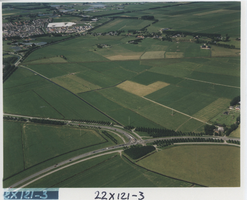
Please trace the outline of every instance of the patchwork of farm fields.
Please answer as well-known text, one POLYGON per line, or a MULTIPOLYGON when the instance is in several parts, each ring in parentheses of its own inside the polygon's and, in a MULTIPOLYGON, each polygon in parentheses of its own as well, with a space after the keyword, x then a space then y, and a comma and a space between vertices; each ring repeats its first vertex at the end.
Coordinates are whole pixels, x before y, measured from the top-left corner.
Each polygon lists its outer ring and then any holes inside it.
POLYGON ((133 119, 132 125, 139 126, 152 126, 163 127, 176 130, 182 130, 199 132, 204 123, 209 122, 211 123, 213 118, 227 108, 229 101, 240 93, 240 74, 238 74, 240 59, 235 57, 230 58, 210 58, 168 59, 149 61, 114 61, 73 63, 40 64, 26 65, 31 69, 52 79, 53 83, 43 79, 34 73, 22 68, 17 70, 14 75, 7 80, 4 86, 4 96, 5 106, 4 111, 8 113, 68 119, 97 119, 106 121, 110 121, 114 120, 124 125, 130 125, 129 118, 133 119), (113 104, 121 107, 116 110, 121 110, 119 114, 114 110, 104 109, 113 104), (96 91, 101 95, 94 99, 89 96, 97 93, 88 93, 88 91, 96 91), (102 105, 98 98, 105 99, 106 105, 102 105), (135 116, 136 117, 143 120, 134 120, 135 116), (84 112, 79 112, 80 106, 84 112), (86 111, 87 108, 93 111, 91 112, 86 111), (85 104, 84 99, 90 104, 85 104), (19 85, 20 82, 24 84, 23 86, 19 85), (36 99, 34 102, 30 97, 36 99), (20 105, 16 102, 22 102, 20 105), (150 121, 146 124, 144 121, 150 121), (20 78, 27 76, 25 79, 20 78), (192 116, 193 120, 189 120, 192 116))
MULTIPOLYGON (((68 161, 69 165, 62 163, 61 169, 32 183, 28 187, 156 187, 192 187, 196 186, 223 187, 240 187, 240 156, 239 139, 236 144, 208 145, 186 145, 155 148, 155 152, 137 161, 130 160, 122 154, 123 146, 127 146, 145 143, 151 145, 144 139, 159 136, 170 131, 171 135, 198 136, 208 134, 205 125, 221 125, 229 129, 240 115, 240 107, 229 108, 231 100, 240 95, 240 2, 199 2, 153 3, 128 3, 121 5, 117 3, 109 3, 110 7, 93 8, 99 12, 86 11, 91 5, 73 5, 91 18, 78 16, 78 10, 72 16, 64 15, 53 19, 57 21, 70 20, 76 23, 76 27, 90 25, 92 29, 82 32, 56 34, 48 33, 43 37, 32 37, 38 41, 47 41, 46 45, 35 48, 24 46, 21 52, 15 52, 21 59, 11 67, 3 84, 3 112, 9 116, 4 118, 4 172, 3 184, 6 188, 31 175, 63 161, 68 161), (73 157, 86 153, 86 161, 79 160, 70 162, 73 157), (63 120, 67 125, 55 125, 55 119, 63 120), (40 124, 31 120, 39 120, 40 124), (135 129, 143 131, 135 133, 135 129), (96 22, 89 22, 94 18, 96 22)), ((2 43, 5 54, 10 56, 10 46, 19 46, 23 39, 7 39, 2 43)), ((21 14, 21 9, 14 9, 10 6, 10 11, 5 10, 4 13, 11 17, 11 12, 21 14)), ((240 126, 228 136, 240 138, 240 126)), ((36 10, 44 12, 44 8, 36 10)))

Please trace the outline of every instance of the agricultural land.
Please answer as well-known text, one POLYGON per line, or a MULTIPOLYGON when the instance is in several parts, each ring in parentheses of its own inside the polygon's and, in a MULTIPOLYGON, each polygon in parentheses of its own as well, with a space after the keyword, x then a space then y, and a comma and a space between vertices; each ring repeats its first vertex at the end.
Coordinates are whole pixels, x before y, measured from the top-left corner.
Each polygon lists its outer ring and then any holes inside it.
POLYGON ((241 9, 240 2, 152 2, 64 3, 47 3, 2 3, 3 37, 3 125, 4 157, 3 188, 10 188, 111 187, 240 187, 240 146, 241 126, 240 71, 241 39, 240 35, 241 9))

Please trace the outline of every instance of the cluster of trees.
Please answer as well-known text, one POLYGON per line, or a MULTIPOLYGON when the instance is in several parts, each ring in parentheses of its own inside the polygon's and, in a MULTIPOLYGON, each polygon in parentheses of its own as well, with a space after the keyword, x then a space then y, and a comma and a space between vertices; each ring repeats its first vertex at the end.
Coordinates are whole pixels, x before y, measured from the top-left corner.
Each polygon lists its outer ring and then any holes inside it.
POLYGON ((205 134, 208 135, 213 135, 214 133, 214 129, 217 127, 214 125, 210 125, 206 124, 204 127, 205 134))
POLYGON ((134 145, 129 148, 124 150, 124 153, 128 154, 127 155, 133 159, 137 159, 144 156, 145 155, 155 150, 155 147, 153 146, 146 146, 138 145, 134 145))
POLYGON ((105 125, 111 125, 111 122, 103 121, 88 120, 84 120, 72 119, 72 121, 75 121, 89 123, 95 123, 105 125))
POLYGON ((22 121, 24 122, 29 121, 27 119, 20 117, 4 116, 3 118, 7 120, 9 120, 22 121))
POLYGON ((116 144, 118 144, 117 140, 111 135, 106 131, 102 131, 102 133, 116 144))
POLYGON ((240 145, 240 141, 234 140, 227 140, 227 143, 232 143, 240 145))
POLYGON ((128 41, 128 43, 133 44, 137 44, 143 40, 142 38, 138 39, 128 41))
POLYGON ((202 39, 197 38, 196 43, 204 43, 208 45, 211 44, 209 45, 214 45, 226 48, 235 49, 235 46, 233 45, 218 43, 215 42, 220 40, 212 39, 212 41, 200 40, 202 39))
POLYGON ((42 119, 29 119, 29 121, 36 123, 50 124, 59 125, 65 125, 65 122, 61 121, 57 121, 42 119))
POLYGON ((134 130, 142 132, 146 132, 151 136, 155 138, 158 137, 175 136, 191 135, 192 136, 202 136, 203 134, 204 133, 200 133, 188 132, 184 133, 180 131, 175 132, 177 131, 169 129, 150 128, 142 127, 138 127, 134 130))
POLYGON ((186 35, 190 35, 194 37, 198 36, 199 37, 205 37, 212 38, 212 39, 216 37, 221 37, 221 34, 204 33, 199 33, 184 31, 179 31, 179 30, 177 31, 163 30, 163 33, 165 33, 169 36, 177 35, 179 34, 184 36, 185 37, 186 35))
POLYGON ((236 96, 238 97, 233 98, 230 103, 230 106, 233 106, 239 104, 240 100, 240 96, 236 96))
POLYGON ((135 128, 134 126, 125 126, 124 128, 128 130, 131 130, 135 128))
POLYGON ((130 17, 118 16, 114 16, 111 18, 115 19, 117 18, 124 19, 138 19, 138 17, 130 17))
POLYGON ((154 20, 154 16, 141 16, 141 19, 144 20, 154 20))
POLYGON ((220 143, 225 142, 221 139, 217 139, 207 138, 177 138, 177 139, 161 140, 160 140, 153 142, 153 144, 159 146, 159 147, 163 147, 167 146, 172 145, 175 143, 179 143, 192 142, 222 142, 220 143))
POLYGON ((227 128, 225 128, 225 132, 226 136, 229 136, 231 132, 237 129, 240 123, 240 116, 236 118, 236 122, 230 126, 230 128, 225 127, 227 128))

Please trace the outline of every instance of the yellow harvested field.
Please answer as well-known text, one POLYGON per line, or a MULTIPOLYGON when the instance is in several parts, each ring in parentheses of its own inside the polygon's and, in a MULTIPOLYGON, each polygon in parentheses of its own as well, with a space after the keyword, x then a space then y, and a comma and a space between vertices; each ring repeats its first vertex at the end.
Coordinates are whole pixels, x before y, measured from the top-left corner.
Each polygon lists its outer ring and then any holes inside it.
POLYGON ((228 107, 231 100, 226 98, 220 98, 218 99, 202 109, 193 115, 193 117, 195 117, 205 121, 207 121, 211 119, 228 107))
POLYGON ((166 58, 183 58, 184 57, 184 53, 182 52, 166 52, 165 55, 166 58))
POLYGON ((211 14, 217 13, 226 12, 229 14, 230 13, 239 12, 236 10, 232 10, 222 9, 218 9, 220 10, 215 10, 207 12, 206 12, 195 14, 193 15, 199 16, 211 14))
POLYGON ((154 92, 169 85, 169 84, 164 82, 158 81, 147 86, 142 84, 136 83, 128 80, 118 85, 117 87, 133 94, 140 96, 145 96, 154 92))
POLYGON ((93 84, 83 79, 78 77, 73 73, 74 74, 71 74, 54 78, 51 79, 51 80, 65 88, 68 89, 74 93, 77 93, 84 92, 92 90, 101 88, 100 86, 93 84))
POLYGON ((145 52, 141 57, 141 59, 151 59, 164 58, 165 51, 147 51, 149 52, 145 52))
POLYGON ((129 53, 124 53, 117 55, 112 56, 108 56, 105 58, 112 60, 135 60, 139 59, 143 52, 133 52, 129 53))
POLYGON ((212 51, 212 56, 240 56, 240 50, 236 49, 230 49, 216 46, 212 46, 211 53, 212 51))

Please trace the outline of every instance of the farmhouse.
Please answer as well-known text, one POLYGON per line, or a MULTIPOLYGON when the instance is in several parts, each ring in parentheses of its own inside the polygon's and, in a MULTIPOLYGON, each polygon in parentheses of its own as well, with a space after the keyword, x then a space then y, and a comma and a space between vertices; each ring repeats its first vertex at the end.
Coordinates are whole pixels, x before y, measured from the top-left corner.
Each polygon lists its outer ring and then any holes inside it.
POLYGON ((205 44, 200 47, 203 49, 210 49, 212 47, 205 45, 207 44, 205 44))

